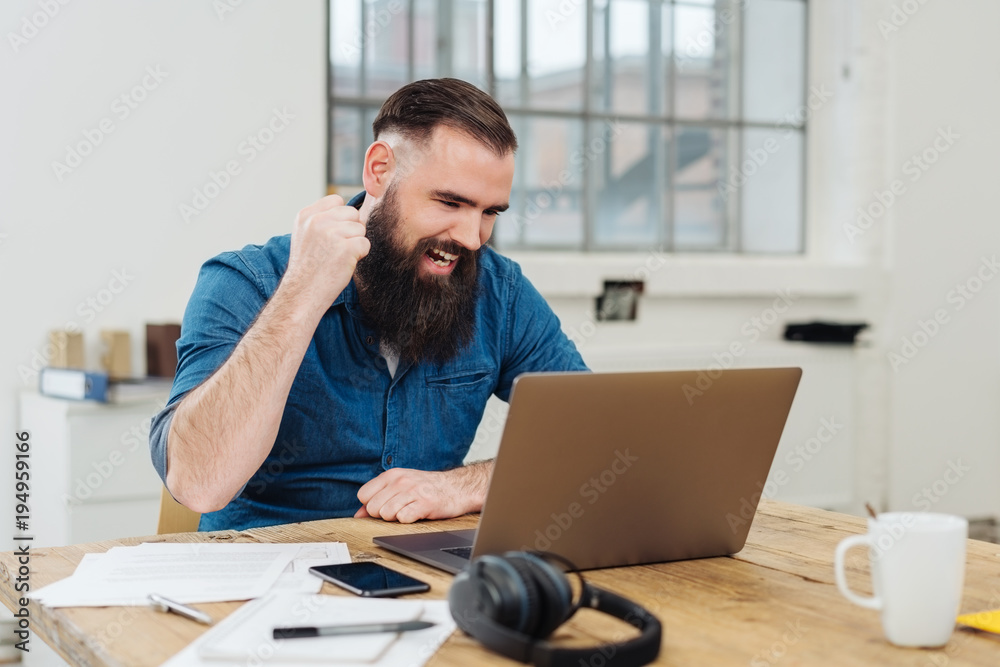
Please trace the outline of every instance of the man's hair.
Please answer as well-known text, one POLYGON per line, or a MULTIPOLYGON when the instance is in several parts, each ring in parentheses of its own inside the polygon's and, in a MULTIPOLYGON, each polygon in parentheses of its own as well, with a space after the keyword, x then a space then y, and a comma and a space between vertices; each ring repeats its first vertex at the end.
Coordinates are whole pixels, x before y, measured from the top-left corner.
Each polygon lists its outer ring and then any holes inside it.
POLYGON ((517 140, 502 109, 492 97, 467 82, 452 78, 418 80, 401 88, 391 95, 382 106, 372 125, 375 140, 386 133, 398 133, 403 137, 423 145, 430 137, 436 127, 443 125, 465 132, 489 148, 500 157, 517 150, 517 140))

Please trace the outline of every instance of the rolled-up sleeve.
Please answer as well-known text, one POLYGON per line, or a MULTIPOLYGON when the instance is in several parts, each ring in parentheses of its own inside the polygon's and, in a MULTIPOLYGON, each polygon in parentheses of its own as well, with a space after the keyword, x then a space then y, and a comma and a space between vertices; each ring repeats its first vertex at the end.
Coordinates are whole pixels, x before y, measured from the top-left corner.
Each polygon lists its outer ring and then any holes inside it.
POLYGON ((152 419, 149 442, 152 465, 166 485, 167 438, 175 409, 184 396, 211 376, 228 358, 265 304, 278 280, 278 276, 256 272, 248 265, 242 253, 225 253, 203 264, 182 322, 181 336, 177 342, 178 364, 169 400, 166 407, 152 419))

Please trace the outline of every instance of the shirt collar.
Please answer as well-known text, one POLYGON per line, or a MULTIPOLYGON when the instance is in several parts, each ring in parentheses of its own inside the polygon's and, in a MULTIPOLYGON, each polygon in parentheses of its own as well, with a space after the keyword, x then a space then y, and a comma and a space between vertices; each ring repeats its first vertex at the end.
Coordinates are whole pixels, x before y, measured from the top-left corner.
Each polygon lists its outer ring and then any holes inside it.
POLYGON ((365 199, 366 195, 366 191, 361 191, 361 192, 352 197, 347 203, 348 206, 352 206, 356 208, 356 209, 360 209, 365 199))

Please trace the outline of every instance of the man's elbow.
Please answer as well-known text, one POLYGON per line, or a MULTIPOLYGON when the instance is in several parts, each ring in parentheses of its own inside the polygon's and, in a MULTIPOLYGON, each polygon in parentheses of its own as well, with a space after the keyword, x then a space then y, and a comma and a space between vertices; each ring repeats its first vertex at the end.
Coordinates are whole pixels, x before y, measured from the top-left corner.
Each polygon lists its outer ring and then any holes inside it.
POLYGON ((202 514, 221 510, 229 503, 230 497, 224 496, 218 493, 218 489, 210 485, 198 484, 178 473, 175 469, 170 469, 166 477, 166 487, 176 501, 190 510, 202 514))

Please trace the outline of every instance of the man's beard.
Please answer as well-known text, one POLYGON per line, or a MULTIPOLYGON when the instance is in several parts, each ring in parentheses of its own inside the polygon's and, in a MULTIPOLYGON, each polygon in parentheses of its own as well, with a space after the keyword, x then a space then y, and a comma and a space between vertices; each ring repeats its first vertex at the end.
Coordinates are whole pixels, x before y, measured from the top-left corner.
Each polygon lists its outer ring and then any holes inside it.
POLYGON ((403 359, 415 363, 428 361, 440 364, 454 357, 471 341, 475 326, 476 305, 479 292, 478 269, 479 251, 472 251, 449 240, 421 239, 412 251, 401 247, 398 234, 401 218, 394 186, 390 187, 383 199, 372 209, 367 222, 366 235, 371 245, 369 253, 357 263, 355 276, 357 289, 366 324, 378 332, 383 346, 403 359), (427 274, 421 267, 426 253, 433 247, 460 257, 449 275, 427 274))

